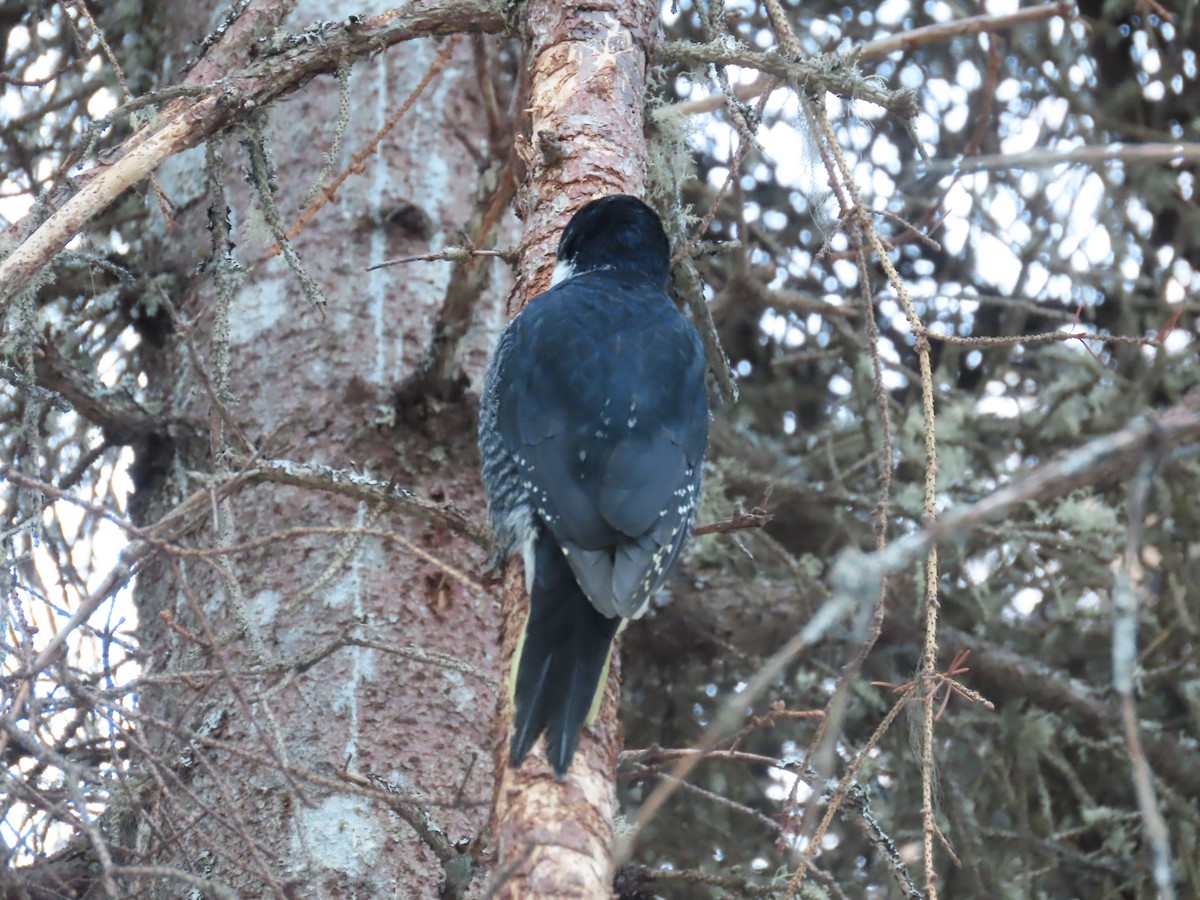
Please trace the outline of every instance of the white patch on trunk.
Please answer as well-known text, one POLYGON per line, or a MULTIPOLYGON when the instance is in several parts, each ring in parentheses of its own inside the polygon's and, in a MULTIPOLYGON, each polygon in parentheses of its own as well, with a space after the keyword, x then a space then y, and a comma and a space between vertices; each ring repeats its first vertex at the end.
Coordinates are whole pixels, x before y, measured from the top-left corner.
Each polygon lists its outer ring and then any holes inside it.
POLYGON ((275 623, 280 606, 281 596, 277 591, 266 589, 255 594, 247 600, 248 611, 254 623, 261 626, 269 626, 275 623))
MULTIPOLYGON (((375 359, 373 375, 376 384, 384 383, 388 373, 388 366, 395 363, 389 356, 391 344, 387 337, 385 313, 387 299, 396 289, 396 274, 393 269, 374 269, 368 273, 370 295, 369 305, 375 333, 375 359)), ((368 196, 373 209, 381 209, 384 205, 391 176, 387 153, 378 153, 373 160, 371 187, 368 196)), ((376 90, 375 127, 379 127, 387 120, 389 100, 388 77, 391 68, 382 61, 376 68, 376 90)), ((370 232, 371 260, 383 260, 387 256, 388 238, 386 229, 377 225, 370 232)), ((351 74, 351 79, 368 78, 366 67, 357 67, 351 74)))
POLYGON ((303 843, 307 848, 310 859, 316 866, 341 871, 352 876, 361 876, 374 872, 382 854, 386 837, 391 832, 373 808, 373 801, 358 796, 334 795, 320 802, 312 808, 296 804, 303 843))
POLYGON ((449 685, 448 696, 456 711, 465 715, 473 711, 477 696, 477 692, 468 686, 462 673, 448 669, 443 669, 442 673, 449 685))
POLYGON ((230 341, 234 346, 254 343, 274 331, 285 321, 296 318, 299 305, 308 303, 293 282, 288 280, 291 272, 285 274, 281 272, 271 277, 263 277, 248 282, 235 296, 231 305, 230 318, 230 341))
MULTIPOLYGON (((346 755, 350 758, 357 757, 357 744, 359 733, 358 695, 363 675, 364 656, 369 650, 361 647, 349 647, 352 664, 350 678, 342 692, 345 699, 349 716, 349 726, 345 748, 346 755)), ((360 552, 355 554, 352 561, 349 582, 355 619, 361 621, 364 615, 363 598, 362 554, 360 547, 360 552)), ((360 503, 356 514, 356 528, 363 529, 366 524, 366 503, 360 503)))

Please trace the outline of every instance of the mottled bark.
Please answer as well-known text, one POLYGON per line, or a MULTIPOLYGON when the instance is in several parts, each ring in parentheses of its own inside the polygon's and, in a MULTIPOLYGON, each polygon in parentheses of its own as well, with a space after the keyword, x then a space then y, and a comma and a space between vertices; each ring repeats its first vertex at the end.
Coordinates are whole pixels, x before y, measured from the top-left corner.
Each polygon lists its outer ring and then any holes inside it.
MULTIPOLYGON (((526 217, 517 287, 508 300, 513 315, 535 294, 548 285, 555 243, 569 216, 591 198, 614 193, 644 193, 647 152, 643 132, 646 58, 658 7, 651 3, 562 3, 546 0, 526 5, 525 35, 530 71, 530 122, 524 156, 529 169, 525 193, 518 199, 526 217)), ((571 770, 564 780, 556 780, 540 749, 517 771, 506 767, 507 741, 513 715, 508 695, 502 699, 500 739, 494 744, 498 779, 492 825, 497 871, 502 877, 498 897, 601 897, 611 895, 615 765, 620 743, 616 715, 618 674, 613 665, 597 723, 585 733, 571 770)), ((528 609, 518 561, 508 566, 504 592, 503 662, 508 671, 528 609)))
MULTIPOLYGON (((492 786, 490 721, 495 707, 497 607, 473 581, 485 552, 460 533, 360 500, 281 479, 246 487, 213 502, 209 520, 190 540, 198 548, 217 548, 281 537, 221 556, 159 561, 142 571, 137 599, 150 684, 141 697, 139 738, 148 761, 143 794, 135 799, 127 838, 159 863, 231 886, 238 896, 436 897, 447 878, 470 881, 453 842, 483 831, 492 786), (283 537, 284 532, 320 527, 354 530, 331 534, 283 537), (459 667, 438 665, 438 653, 453 656, 459 667)), ((147 241, 142 252, 176 276, 171 295, 199 353, 192 354, 178 331, 154 361, 151 389, 172 425, 178 456, 163 462, 168 475, 147 500, 152 518, 207 481, 231 478, 245 457, 233 425, 262 453, 308 466, 350 470, 412 490, 436 504, 449 498, 476 522, 484 519, 474 443, 474 409, 465 401, 438 405, 418 424, 394 407, 394 391, 424 358, 451 271, 443 262, 365 272, 373 261, 444 247, 471 217, 481 168, 465 148, 487 144, 471 41, 459 38, 446 65, 364 166, 293 242, 305 267, 329 301, 323 310, 310 304, 262 223, 261 200, 244 184, 247 150, 233 139, 221 143, 237 260, 245 270, 223 326, 215 278, 195 272, 210 252, 205 213, 212 203, 201 148, 171 158, 160 173, 163 189, 179 207, 179 226, 147 241), (200 364, 224 396, 229 423, 215 415, 200 364), (220 356, 228 354, 227 388, 221 388, 220 356)), ((267 110, 264 133, 275 171, 275 200, 286 226, 295 221, 332 141, 339 99, 335 80, 321 79, 267 110)), ((434 41, 414 41, 350 68, 350 119, 339 169, 412 94, 441 48, 434 41)), ((206 30, 193 6, 163 3, 158 21, 168 43, 163 83, 206 30)), ((318 17, 345 23, 358 4, 300 4, 283 26, 296 33, 318 17)), ((483 329, 463 339, 458 355, 469 377, 479 379, 491 336, 483 329)), ((503 264, 490 262, 495 276, 480 302, 480 320, 495 322, 507 284, 503 264)), ((147 896, 181 896, 185 888, 169 880, 140 882, 147 896)), ((499 239, 513 241, 513 220, 505 215, 499 239)))

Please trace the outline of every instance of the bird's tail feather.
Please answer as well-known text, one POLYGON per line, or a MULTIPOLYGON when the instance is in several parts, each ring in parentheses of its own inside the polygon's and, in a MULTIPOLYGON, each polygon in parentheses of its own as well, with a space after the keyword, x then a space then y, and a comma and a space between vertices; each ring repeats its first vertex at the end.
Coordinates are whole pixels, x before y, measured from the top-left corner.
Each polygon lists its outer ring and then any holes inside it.
POLYGON ((547 756, 557 775, 565 775, 603 684, 611 645, 621 620, 604 616, 594 608, 577 583, 559 545, 550 534, 543 532, 537 539, 529 616, 521 642, 514 691, 514 730, 510 748, 510 765, 518 767, 540 734, 547 733, 547 756))

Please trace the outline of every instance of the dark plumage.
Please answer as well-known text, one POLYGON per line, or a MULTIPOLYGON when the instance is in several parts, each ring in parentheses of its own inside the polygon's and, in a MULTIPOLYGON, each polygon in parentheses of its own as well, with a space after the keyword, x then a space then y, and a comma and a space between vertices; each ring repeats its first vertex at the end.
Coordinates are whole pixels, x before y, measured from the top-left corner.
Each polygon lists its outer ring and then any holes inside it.
POLYGON ((704 355, 698 334, 668 296, 669 246, 657 215, 638 199, 620 195, 591 202, 574 216, 560 240, 555 286, 536 297, 507 327, 492 358, 481 403, 480 447, 491 520, 503 553, 523 552, 531 604, 515 680, 515 719, 510 762, 518 766, 543 730, 550 761, 558 775, 566 773, 601 683, 611 644, 622 619, 639 616, 664 582, 693 524, 709 428, 704 355))

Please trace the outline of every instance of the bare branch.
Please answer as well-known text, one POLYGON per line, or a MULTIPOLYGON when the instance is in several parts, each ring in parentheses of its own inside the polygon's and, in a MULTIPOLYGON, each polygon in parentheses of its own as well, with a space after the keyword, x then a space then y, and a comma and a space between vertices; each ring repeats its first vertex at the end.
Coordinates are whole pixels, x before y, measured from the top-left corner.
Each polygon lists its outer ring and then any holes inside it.
POLYGON ((1068 149, 1040 149, 1017 153, 967 157, 954 160, 933 160, 924 165, 923 172, 931 175, 968 174, 973 172, 1044 168, 1067 164, 1081 164, 1097 166, 1107 162, 1147 165, 1179 165, 1200 161, 1200 143, 1173 143, 1113 144, 1098 146, 1087 146, 1068 149))
POLYGON ((853 72, 847 61, 835 57, 792 61, 777 53, 754 51, 721 41, 703 44, 668 41, 660 45, 659 52, 662 56, 687 64, 719 63, 737 65, 757 70, 771 76, 785 78, 796 89, 809 86, 819 90, 827 90, 848 99, 864 100, 885 108, 905 121, 911 120, 919 111, 915 93, 905 89, 894 91, 881 88, 871 81, 853 72))
POLYGON ((367 267, 365 271, 371 271, 382 268, 424 261, 439 261, 462 262, 477 257, 491 257, 503 259, 507 262, 513 262, 517 252, 513 249, 502 250, 476 249, 455 246, 446 248, 442 251, 386 260, 367 267))
MULTIPOLYGON (((1066 17, 1073 14, 1073 3, 1057 2, 1018 10, 1012 13, 976 16, 923 27, 871 41, 853 48, 847 55, 854 63, 880 60, 895 52, 967 35, 997 32, 1058 16, 1066 17)), ((707 97, 663 107, 656 111, 656 116, 675 115, 693 115, 715 111, 726 104, 727 100, 723 95, 715 93, 707 97)), ((771 77, 762 77, 751 83, 738 85, 734 89, 735 96, 744 102, 758 96, 769 89, 773 81, 771 77)))
POLYGON ((765 528, 775 516, 764 507, 768 497, 764 497, 761 505, 753 507, 748 511, 743 510, 740 506, 735 509, 732 515, 727 518, 695 527, 692 534, 698 536, 710 534, 725 534, 740 530, 765 528))
POLYGON ((1146 758, 1137 711, 1135 693, 1135 675, 1138 659, 1138 623, 1141 564, 1139 554, 1154 466, 1152 458, 1146 455, 1130 486, 1128 505, 1129 510, 1125 552, 1121 567, 1116 574, 1113 595, 1112 653, 1114 687, 1118 696, 1133 784, 1143 821, 1152 859, 1151 869, 1159 900, 1174 900, 1170 834, 1160 808, 1152 772, 1146 758))
POLYGON ((484 526, 470 519, 452 503, 436 503, 421 498, 412 491, 355 472, 282 460, 260 460, 236 477, 240 479, 286 484, 335 493, 369 503, 385 503, 390 507, 434 523, 445 525, 454 533, 461 535, 486 548, 492 545, 491 532, 484 526))

